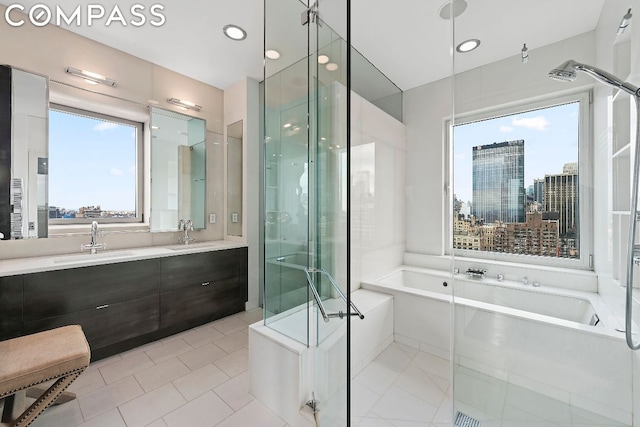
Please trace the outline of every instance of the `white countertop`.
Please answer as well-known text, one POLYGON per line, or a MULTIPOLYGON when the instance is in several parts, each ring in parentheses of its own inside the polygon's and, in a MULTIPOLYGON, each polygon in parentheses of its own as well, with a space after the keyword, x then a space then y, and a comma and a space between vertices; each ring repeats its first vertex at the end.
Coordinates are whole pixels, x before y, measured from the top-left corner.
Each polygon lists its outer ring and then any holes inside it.
POLYGON ((99 251, 96 255, 88 252, 70 254, 0 260, 0 277, 64 269, 131 261, 164 257, 245 247, 247 244, 230 241, 221 240, 216 241, 193 243, 189 244, 145 247, 99 251))

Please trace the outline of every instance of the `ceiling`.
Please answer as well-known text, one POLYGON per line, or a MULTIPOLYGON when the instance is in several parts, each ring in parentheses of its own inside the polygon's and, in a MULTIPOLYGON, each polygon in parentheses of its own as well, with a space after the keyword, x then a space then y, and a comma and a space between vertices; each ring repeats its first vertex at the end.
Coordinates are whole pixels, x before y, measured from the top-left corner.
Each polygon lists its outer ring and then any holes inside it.
MULTIPOLYGON (((162 26, 124 26, 116 22, 107 27, 102 20, 88 26, 66 28, 107 45, 223 89, 245 76, 263 80, 263 0, 160 0, 166 21, 162 26), (222 27, 231 23, 242 26, 249 34, 244 41, 233 41, 223 36, 222 27)), ((404 91, 451 75, 451 23, 437 15, 446 0, 352 0, 352 44, 380 70, 404 91)), ((530 50, 595 29, 605 0, 467 0, 468 8, 455 22, 455 38, 457 42, 470 38, 481 39, 481 46, 473 52, 455 55, 456 72, 463 71, 520 53, 524 42, 530 50)), ((320 0, 320 12, 323 19, 342 36, 346 33, 345 0, 320 0)), ((289 44, 301 44, 299 11, 277 30, 287 35, 287 25, 294 27, 288 37, 280 37, 281 46, 268 46, 286 52, 289 44)), ((66 11, 73 11, 81 3, 76 0, 29 0, 19 2, 28 9, 36 3, 45 4, 55 9, 56 4, 66 11)), ((132 5, 141 2, 130 0, 104 0, 99 3, 109 12, 117 5, 128 19, 132 18, 129 10, 132 5)), ((284 3, 298 0, 268 0, 269 7, 280 7, 284 3)), ((16 2, 0 0, 1 4, 10 5, 16 2)), ((627 10, 620 10, 621 17, 627 10)))

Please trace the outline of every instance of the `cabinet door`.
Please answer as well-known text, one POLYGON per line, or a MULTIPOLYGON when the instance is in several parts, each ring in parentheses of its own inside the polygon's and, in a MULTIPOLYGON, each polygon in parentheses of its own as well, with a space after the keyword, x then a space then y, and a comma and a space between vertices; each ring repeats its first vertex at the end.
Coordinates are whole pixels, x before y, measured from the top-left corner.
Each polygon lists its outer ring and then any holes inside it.
POLYGON ((225 280, 220 280, 205 286, 199 285, 172 291, 165 292, 160 295, 160 324, 162 328, 172 327, 181 324, 187 327, 221 318, 244 310, 246 299, 237 278, 225 280))
POLYGON ((74 324, 81 325, 91 349, 96 349, 111 345, 155 331, 159 328, 159 294, 147 297, 77 312, 65 315, 25 322, 24 327, 25 335, 62 326, 74 324))
POLYGON ((0 278, 0 341, 17 337, 22 335, 23 288, 23 280, 22 276, 9 276, 0 278))
POLYGON ((24 315, 25 321, 29 321, 71 313, 104 305, 131 300, 158 293, 159 289, 159 273, 160 261, 156 259, 107 264, 103 265, 45 272, 26 275, 24 279, 24 315))
POLYGON ((246 252, 246 248, 239 248, 237 249, 232 249, 168 257, 161 259, 161 288, 163 291, 183 288, 198 284, 236 278, 240 275, 241 262, 243 258, 243 252, 246 252))

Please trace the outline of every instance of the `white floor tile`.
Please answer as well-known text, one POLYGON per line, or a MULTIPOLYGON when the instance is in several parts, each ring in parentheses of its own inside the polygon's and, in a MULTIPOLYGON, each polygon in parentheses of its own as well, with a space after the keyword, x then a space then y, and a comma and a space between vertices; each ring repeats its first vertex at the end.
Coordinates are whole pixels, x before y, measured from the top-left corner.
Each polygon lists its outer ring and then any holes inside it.
POLYGON ((87 394, 104 386, 105 384, 104 380, 98 368, 90 367, 83 372, 70 386, 68 389, 71 392, 81 395, 87 394))
MULTIPOLYGON (((79 425, 79 427, 127 427, 120 413, 117 409, 114 409, 89 421, 85 423, 79 425)), ((68 425, 71 426, 71 424, 68 425)))
POLYGON ((248 327, 248 323, 242 319, 235 316, 230 317, 226 318, 213 322, 212 325, 214 328, 226 335, 230 335, 236 332, 245 331, 248 327))
MULTIPOLYGON (((84 421, 77 399, 64 404, 52 406, 44 411, 31 425, 35 427, 65 427, 78 425, 84 421)), ((27 404, 31 404, 31 400, 27 400, 27 404)))
POLYGON ((157 364, 193 350, 193 347, 191 346, 181 338, 175 339, 164 342, 162 346, 145 351, 145 353, 153 362, 157 364))
POLYGON ((145 391, 148 392, 185 375, 191 372, 189 368, 177 358, 173 358, 138 373, 134 375, 137 380, 145 391))
POLYGON ((212 343, 209 343, 183 354, 177 357, 191 370, 195 370, 228 355, 229 354, 216 345, 212 343))
POLYGON ((241 348, 248 348, 248 334, 243 331, 238 331, 231 334, 223 337, 213 342, 219 347, 228 353, 231 353, 241 348))
POLYGON ((151 423, 176 409, 187 402, 172 384, 167 384, 118 407, 128 427, 143 427, 151 423))
POLYGON ((399 375, 398 370, 393 370, 375 361, 366 366, 356 377, 354 381, 366 387, 372 391, 380 395, 384 394, 393 383, 395 382, 399 375))
POLYGON ((153 361, 144 353, 140 353, 124 359, 120 359, 114 363, 99 368, 100 372, 102 375, 106 384, 110 384, 124 378, 154 366, 153 361))
POLYGON ((213 364, 209 364, 173 381, 174 385, 185 398, 190 401, 210 390, 229 380, 230 377, 219 368, 213 364))
POLYGON ((129 376, 85 395, 83 396, 78 396, 78 402, 85 421, 90 420, 144 394, 144 391, 133 376, 129 376))
POLYGON ((197 329, 194 333, 184 337, 184 341, 191 345, 192 347, 197 348, 209 343, 211 343, 225 336, 224 334, 213 327, 214 326, 207 325, 206 327, 202 327, 197 329))
POLYGON ((226 356, 215 361, 214 364, 224 371, 228 376, 233 377, 238 375, 243 372, 248 370, 249 365, 248 352, 248 348, 242 348, 226 356))
POLYGON ((354 381, 351 386, 351 416, 364 417, 373 407, 376 402, 380 399, 381 395, 374 392, 354 381))
POLYGON ((216 395, 212 392, 208 392, 163 417, 168 427, 212 427, 235 412, 228 406, 216 395))
POLYGON ((445 396, 443 391, 434 383, 426 372, 412 362, 399 376, 394 383, 395 386, 419 399, 424 401, 436 407, 439 407, 445 396))
POLYGON ((378 355, 374 361, 394 371, 401 372, 408 366, 412 359, 409 355, 402 350, 396 343, 392 343, 379 355, 378 355))
POLYGON ((267 427, 283 427, 286 423, 280 418, 266 407, 256 400, 255 400, 227 418, 222 422, 216 425, 216 427, 248 427, 252 426, 267 427))
POLYGON ((395 387, 391 387, 378 401, 372 411, 376 415, 381 418, 409 421, 431 422, 435 415, 438 408, 423 401, 395 387))
POLYGON ((255 399, 249 392, 249 372, 246 371, 241 374, 214 388, 214 392, 225 401, 225 403, 231 407, 235 411, 240 409, 255 399))

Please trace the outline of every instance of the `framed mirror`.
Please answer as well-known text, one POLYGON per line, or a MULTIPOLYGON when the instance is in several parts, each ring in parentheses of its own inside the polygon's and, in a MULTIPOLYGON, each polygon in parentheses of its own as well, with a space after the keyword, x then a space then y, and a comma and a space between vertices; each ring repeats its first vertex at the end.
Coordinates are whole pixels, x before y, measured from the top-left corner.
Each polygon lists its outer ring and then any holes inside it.
POLYGON ((206 120, 193 117, 156 107, 151 107, 151 209, 150 228, 151 232, 177 231, 179 220, 191 220, 195 230, 205 228, 206 174, 206 120))
POLYGON ((243 121, 241 120, 227 126, 227 235, 241 237, 243 233, 243 150, 243 121))

